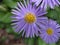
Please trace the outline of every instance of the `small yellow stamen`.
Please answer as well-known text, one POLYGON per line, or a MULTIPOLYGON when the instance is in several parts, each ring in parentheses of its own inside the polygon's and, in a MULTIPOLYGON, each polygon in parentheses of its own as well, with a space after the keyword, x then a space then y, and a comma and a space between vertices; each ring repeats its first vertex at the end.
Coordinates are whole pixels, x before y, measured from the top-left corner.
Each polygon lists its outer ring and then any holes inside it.
POLYGON ((35 22, 36 20, 36 16, 35 15, 31 13, 27 13, 24 18, 24 19, 27 23, 31 23, 30 24, 35 22))
POLYGON ((53 30, 50 28, 48 28, 46 32, 47 32, 48 35, 52 35, 53 34, 53 30))

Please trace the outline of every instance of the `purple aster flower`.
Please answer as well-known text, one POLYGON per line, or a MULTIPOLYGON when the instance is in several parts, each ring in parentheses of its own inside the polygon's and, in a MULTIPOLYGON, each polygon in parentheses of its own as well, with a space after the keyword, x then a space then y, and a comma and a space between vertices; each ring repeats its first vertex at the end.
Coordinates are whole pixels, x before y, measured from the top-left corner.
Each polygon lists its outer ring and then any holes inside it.
POLYGON ((60 25, 58 24, 57 23, 57 22, 50 19, 51 20, 48 20, 46 25, 43 27, 42 28, 40 36, 46 43, 54 43, 58 41, 60 34, 59 35, 60 29, 60 25))
POLYGON ((49 8, 54 9, 55 6, 59 6, 60 4, 60 2, 57 0, 37 0, 39 1, 35 0, 32 0, 33 3, 34 1, 37 6, 41 3, 41 7, 44 7, 45 10, 47 7, 51 7, 49 8))
POLYGON ((13 23, 12 24, 15 32, 20 33, 22 32, 22 36, 29 37, 39 36, 38 35, 38 34, 40 31, 39 27, 37 26, 41 25, 39 26, 43 26, 43 24, 45 24, 47 19, 48 18, 43 15, 47 13, 47 12, 40 8, 36 8, 35 6, 30 3, 30 2, 29 0, 27 5, 26 1, 22 0, 24 1, 24 4, 20 2, 20 4, 19 2, 17 7, 15 7, 17 8, 12 10, 12 14, 14 14, 12 17, 13 20, 11 20, 15 22, 13 23))

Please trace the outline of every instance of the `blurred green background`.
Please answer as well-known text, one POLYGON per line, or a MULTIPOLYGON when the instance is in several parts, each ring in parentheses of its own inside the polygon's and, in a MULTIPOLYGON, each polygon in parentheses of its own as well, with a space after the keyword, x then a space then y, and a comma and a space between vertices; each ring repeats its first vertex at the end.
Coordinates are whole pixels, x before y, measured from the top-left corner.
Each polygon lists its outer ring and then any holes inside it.
MULTIPOLYGON (((12 16, 11 11, 11 10, 17 6, 17 2, 21 1, 23 0, 0 0, 0 45, 6 45, 10 45, 10 43, 11 42, 8 42, 12 40, 10 39, 11 37, 13 42, 20 39, 21 42, 21 34, 18 34, 13 31, 11 24, 12 23, 11 20, 13 19, 9 18, 12 16), (7 44, 5 44, 6 41, 7 44), (10 36, 10 37, 9 38, 9 36, 10 36), (8 44, 8 43, 9 43, 9 44, 8 44)), ((47 44, 44 42, 38 37, 34 38, 30 38, 32 39, 28 38, 22 38, 24 44, 24 40, 25 42, 26 43, 29 45, 60 45, 60 39, 57 43, 51 44, 47 44)), ((45 15, 50 19, 56 20, 60 25, 60 5, 59 7, 55 7, 55 9, 51 10, 53 9, 48 9, 47 11, 49 12, 45 15)), ((14 45, 12 43, 11 45, 14 45)), ((22 43, 22 45, 23 45, 23 44, 22 43)))

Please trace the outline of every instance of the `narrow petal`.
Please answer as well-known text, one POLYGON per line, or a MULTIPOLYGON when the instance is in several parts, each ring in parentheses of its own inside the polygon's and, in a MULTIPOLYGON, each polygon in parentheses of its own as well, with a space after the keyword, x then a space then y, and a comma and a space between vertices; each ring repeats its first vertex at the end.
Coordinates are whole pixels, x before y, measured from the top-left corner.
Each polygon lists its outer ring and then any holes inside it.
POLYGON ((53 6, 52 0, 48 0, 48 3, 51 8, 54 9, 54 4, 53 6))

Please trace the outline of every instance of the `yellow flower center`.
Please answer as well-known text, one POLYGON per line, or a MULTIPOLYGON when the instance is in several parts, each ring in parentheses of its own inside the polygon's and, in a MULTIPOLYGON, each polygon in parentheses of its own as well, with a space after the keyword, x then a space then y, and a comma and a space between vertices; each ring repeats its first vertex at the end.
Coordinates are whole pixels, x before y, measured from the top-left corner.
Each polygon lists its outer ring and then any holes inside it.
POLYGON ((30 24, 35 22, 36 20, 36 16, 35 15, 31 13, 27 13, 24 18, 24 19, 27 23, 31 23, 30 24))
POLYGON ((46 32, 47 32, 48 35, 52 35, 53 34, 53 30, 50 28, 48 28, 46 32))

